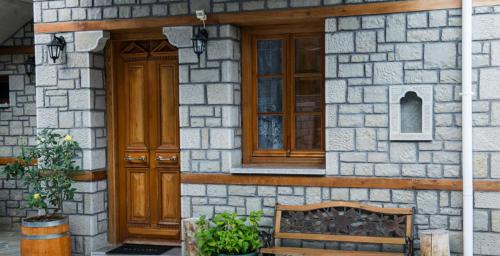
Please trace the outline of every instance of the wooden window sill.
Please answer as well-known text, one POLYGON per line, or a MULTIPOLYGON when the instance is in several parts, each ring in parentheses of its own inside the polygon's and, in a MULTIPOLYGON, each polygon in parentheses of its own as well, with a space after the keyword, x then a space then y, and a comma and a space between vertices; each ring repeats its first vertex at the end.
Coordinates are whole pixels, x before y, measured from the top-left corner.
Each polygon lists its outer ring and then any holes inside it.
POLYGON ((302 168, 292 167, 238 167, 236 168, 231 168, 230 171, 231 174, 251 174, 274 175, 294 175, 315 176, 326 176, 326 168, 316 168, 306 167, 302 168))

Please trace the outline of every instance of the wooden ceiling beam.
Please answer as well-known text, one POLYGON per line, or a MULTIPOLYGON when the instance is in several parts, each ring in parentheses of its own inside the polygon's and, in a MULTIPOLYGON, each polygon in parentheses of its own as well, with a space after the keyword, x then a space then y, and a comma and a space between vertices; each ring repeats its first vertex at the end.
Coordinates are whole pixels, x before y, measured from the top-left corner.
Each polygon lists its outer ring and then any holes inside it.
POLYGON ((12 47, 0 47, 0 55, 15 54, 34 54, 34 46, 16 46, 12 47))

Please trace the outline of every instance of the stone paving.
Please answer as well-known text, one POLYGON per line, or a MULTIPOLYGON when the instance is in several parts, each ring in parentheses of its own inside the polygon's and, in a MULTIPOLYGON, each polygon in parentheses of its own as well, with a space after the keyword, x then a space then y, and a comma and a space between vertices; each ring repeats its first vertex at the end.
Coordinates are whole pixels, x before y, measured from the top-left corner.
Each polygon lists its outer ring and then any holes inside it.
POLYGON ((11 256, 20 255, 19 249, 20 233, 20 232, 16 230, 4 229, 0 229, 0 256, 11 256))

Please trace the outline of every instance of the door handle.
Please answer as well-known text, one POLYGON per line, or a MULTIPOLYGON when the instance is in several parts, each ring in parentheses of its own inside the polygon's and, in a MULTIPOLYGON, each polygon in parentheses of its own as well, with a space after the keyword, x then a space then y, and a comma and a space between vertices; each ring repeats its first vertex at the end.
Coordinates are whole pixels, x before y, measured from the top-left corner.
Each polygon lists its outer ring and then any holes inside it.
POLYGON ((173 155, 175 156, 167 157, 163 157, 159 155, 156 158, 156 160, 161 162, 166 161, 170 161, 174 162, 177 161, 177 156, 173 155))
POLYGON ((138 161, 145 162, 146 161, 146 157, 145 156, 135 157, 127 156, 123 159, 126 161, 130 162, 134 161, 138 161))

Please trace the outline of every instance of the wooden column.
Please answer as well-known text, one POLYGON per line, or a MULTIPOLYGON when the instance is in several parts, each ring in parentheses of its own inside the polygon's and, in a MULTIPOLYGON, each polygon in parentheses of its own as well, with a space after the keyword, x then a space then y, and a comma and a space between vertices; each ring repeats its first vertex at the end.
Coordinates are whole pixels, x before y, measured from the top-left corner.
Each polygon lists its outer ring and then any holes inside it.
POLYGON ((428 230, 420 232, 420 244, 421 256, 450 256, 449 241, 449 232, 446 230, 428 230))

